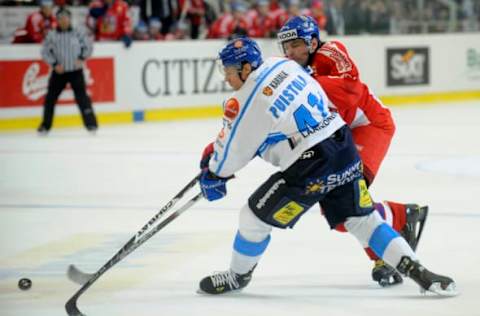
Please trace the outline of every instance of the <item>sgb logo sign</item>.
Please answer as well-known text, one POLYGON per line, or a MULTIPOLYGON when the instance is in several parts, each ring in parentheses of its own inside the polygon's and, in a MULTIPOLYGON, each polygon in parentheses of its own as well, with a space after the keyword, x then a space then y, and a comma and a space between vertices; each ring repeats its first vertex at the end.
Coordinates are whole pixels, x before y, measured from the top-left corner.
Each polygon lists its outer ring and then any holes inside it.
POLYGON ((387 86, 395 86, 416 85, 429 84, 429 49, 425 46, 420 48, 403 48, 387 49, 387 86))

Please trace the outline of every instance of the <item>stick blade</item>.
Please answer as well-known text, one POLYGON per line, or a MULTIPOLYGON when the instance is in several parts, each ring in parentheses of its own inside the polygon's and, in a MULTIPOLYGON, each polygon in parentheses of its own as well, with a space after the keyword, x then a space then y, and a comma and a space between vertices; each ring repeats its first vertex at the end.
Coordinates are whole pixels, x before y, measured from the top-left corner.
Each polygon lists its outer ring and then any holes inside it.
POLYGON ((67 302, 65 306, 66 311, 69 316, 87 316, 84 314, 78 309, 77 304, 76 297, 74 296, 68 301, 67 302))
POLYGON ((85 273, 78 269, 75 265, 71 264, 68 268, 67 273, 68 278, 75 283, 80 285, 84 285, 86 283, 92 278, 93 274, 85 273))

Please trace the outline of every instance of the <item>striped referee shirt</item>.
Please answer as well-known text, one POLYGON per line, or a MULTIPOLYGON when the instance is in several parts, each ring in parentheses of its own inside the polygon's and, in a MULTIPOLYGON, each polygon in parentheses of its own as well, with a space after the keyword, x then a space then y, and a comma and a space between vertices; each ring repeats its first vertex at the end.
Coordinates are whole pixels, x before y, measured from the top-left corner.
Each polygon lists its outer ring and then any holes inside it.
POLYGON ((75 29, 71 28, 65 31, 61 30, 58 28, 49 32, 44 42, 42 49, 42 58, 48 63, 53 66, 59 65, 63 65, 65 72, 69 72, 81 69, 74 64, 77 59, 84 60, 91 56, 93 50, 92 41, 83 33, 75 29))

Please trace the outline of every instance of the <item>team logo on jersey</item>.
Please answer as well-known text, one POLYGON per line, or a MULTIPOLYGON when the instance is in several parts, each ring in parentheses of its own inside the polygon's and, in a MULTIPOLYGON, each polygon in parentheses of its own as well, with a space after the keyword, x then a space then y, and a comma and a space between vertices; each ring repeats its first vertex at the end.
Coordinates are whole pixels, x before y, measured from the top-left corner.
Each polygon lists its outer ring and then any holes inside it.
POLYGON ((224 116, 228 119, 232 121, 236 118, 239 113, 239 103, 237 99, 235 98, 230 98, 230 99, 226 101, 224 108, 224 116))
POLYGON ((325 186, 323 181, 318 179, 315 181, 313 181, 308 184, 307 184, 305 193, 308 195, 309 194, 314 194, 320 192, 321 192, 324 187, 325 186))
POLYGON ((273 95, 273 91, 272 88, 269 87, 269 86, 265 86, 267 87, 264 87, 263 92, 264 95, 269 96, 273 95))
POLYGON ((340 76, 345 77, 351 77, 350 73, 354 67, 348 55, 343 51, 339 48, 337 44, 333 42, 330 42, 322 46, 323 47, 317 52, 326 56, 330 59, 334 61, 336 69, 340 74, 340 76))

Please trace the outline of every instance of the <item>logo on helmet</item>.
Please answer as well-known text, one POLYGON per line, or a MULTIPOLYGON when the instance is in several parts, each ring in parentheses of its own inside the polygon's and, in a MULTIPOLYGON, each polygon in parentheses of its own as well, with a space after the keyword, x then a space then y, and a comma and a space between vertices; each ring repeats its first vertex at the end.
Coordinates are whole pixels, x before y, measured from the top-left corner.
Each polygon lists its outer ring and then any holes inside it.
POLYGON ((243 46, 243 42, 240 40, 238 40, 234 42, 234 47, 237 48, 242 48, 243 46))
POLYGON ((298 38, 297 30, 295 29, 291 29, 293 30, 290 30, 278 33, 278 39, 282 42, 298 38))

